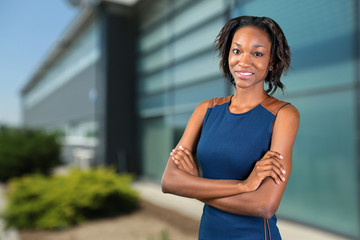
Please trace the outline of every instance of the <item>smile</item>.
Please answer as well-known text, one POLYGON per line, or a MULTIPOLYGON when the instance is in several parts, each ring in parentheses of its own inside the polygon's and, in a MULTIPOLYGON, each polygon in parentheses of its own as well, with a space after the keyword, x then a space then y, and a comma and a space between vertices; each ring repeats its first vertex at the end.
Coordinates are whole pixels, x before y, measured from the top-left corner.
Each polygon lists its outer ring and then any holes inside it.
POLYGON ((251 78, 251 77, 254 73, 247 71, 237 71, 235 72, 237 76, 241 79, 246 80, 250 78, 251 78))
POLYGON ((239 72, 237 73, 244 76, 248 76, 254 74, 250 72, 239 72))

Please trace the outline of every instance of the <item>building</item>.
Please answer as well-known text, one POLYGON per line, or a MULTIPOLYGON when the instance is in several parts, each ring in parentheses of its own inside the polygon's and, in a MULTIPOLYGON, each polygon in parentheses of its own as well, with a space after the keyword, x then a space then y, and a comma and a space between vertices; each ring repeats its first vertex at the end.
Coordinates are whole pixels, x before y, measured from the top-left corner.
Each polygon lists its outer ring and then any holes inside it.
POLYGON ((227 19, 240 15, 270 16, 282 26, 292 50, 292 69, 285 78, 286 94, 278 93, 277 97, 289 101, 297 107, 301 114, 301 123, 294 150, 293 171, 278 213, 279 217, 293 220, 355 238, 360 238, 359 180, 360 98, 360 45, 360 9, 358 0, 341 1, 333 0, 307 0, 292 2, 281 0, 268 1, 264 0, 140 0, 131 6, 114 1, 104 0, 82 12, 50 55, 22 90, 24 125, 52 129, 61 129, 65 136, 64 155, 69 163, 80 149, 87 149, 95 164, 115 164, 119 170, 135 172, 148 179, 159 182, 170 151, 180 138, 190 116, 197 104, 206 99, 230 95, 233 91, 231 86, 223 80, 218 68, 218 60, 212 44, 218 32, 227 19))

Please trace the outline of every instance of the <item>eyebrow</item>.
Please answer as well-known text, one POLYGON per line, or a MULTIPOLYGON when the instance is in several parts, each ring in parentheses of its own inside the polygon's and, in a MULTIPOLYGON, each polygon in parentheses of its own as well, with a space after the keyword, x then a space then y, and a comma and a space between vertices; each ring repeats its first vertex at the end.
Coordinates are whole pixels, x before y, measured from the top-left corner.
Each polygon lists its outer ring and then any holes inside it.
MULTIPOLYGON (((253 45, 254 48, 265 47, 262 45, 253 45)), ((234 42, 235 45, 240 46, 242 45, 236 42, 234 42)))

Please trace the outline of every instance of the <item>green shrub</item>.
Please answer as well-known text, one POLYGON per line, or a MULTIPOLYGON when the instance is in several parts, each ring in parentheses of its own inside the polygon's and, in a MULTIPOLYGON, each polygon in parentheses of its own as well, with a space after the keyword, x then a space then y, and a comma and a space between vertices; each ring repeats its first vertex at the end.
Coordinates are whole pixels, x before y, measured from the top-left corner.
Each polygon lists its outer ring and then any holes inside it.
POLYGON ((113 216, 122 213, 127 213, 137 208, 138 204, 138 195, 130 186, 132 179, 132 175, 119 175, 111 169, 101 168, 84 171, 72 169, 68 175, 62 176, 46 177, 40 174, 9 180, 8 205, 3 215, 9 226, 14 226, 21 229, 62 229, 79 223, 87 219, 90 219, 107 216, 113 216))
POLYGON ((6 181, 12 177, 18 177, 25 174, 37 172, 38 173, 48 174, 53 167, 60 164, 60 153, 61 147, 58 141, 58 137, 56 133, 51 134, 38 130, 7 128, 2 127, 0 130, 0 181, 6 181))

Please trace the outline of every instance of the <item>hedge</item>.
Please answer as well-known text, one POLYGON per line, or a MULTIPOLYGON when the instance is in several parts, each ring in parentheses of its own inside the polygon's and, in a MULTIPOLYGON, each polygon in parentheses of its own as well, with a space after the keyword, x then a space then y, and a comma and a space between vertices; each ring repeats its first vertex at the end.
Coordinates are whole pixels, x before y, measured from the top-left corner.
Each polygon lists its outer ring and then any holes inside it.
POLYGON ((60 156, 61 146, 58 140, 58 134, 54 133, 47 133, 43 131, 31 129, 21 129, 1 127, 0 130, 0 181, 6 181, 12 177, 18 177, 25 174, 37 172, 38 173, 46 174, 50 173, 51 169, 61 163, 60 156))
POLYGON ((103 167, 84 171, 73 169, 68 175, 48 177, 38 174, 30 175, 25 177, 13 179, 9 181, 8 200, 8 205, 3 215, 8 225, 21 229, 61 229, 78 224, 88 219, 91 219, 108 216, 114 216, 123 213, 128 213, 136 209, 138 205, 138 194, 130 186, 132 179, 132 175, 120 175, 111 169, 103 167))

